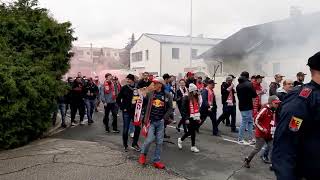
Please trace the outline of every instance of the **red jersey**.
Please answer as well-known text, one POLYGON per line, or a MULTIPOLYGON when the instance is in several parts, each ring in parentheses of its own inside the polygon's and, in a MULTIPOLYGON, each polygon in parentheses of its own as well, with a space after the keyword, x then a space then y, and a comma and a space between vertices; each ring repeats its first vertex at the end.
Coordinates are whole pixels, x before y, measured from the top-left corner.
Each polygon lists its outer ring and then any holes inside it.
POLYGON ((267 105, 261 109, 257 115, 255 119, 254 123, 256 127, 255 134, 257 138, 272 139, 271 128, 275 126, 275 111, 273 111, 270 107, 270 105, 267 105), (266 132, 264 130, 265 128, 266 132))

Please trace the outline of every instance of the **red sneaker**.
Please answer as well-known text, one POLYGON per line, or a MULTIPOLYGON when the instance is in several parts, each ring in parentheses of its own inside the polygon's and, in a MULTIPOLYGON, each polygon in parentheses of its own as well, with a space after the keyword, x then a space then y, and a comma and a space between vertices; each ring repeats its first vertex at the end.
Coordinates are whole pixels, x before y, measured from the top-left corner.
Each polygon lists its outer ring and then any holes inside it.
POLYGON ((146 164, 146 156, 143 154, 141 154, 139 158, 139 164, 144 165, 146 164))
POLYGON ((164 169, 165 167, 166 166, 162 163, 160 162, 156 162, 152 165, 156 168, 159 169, 164 169))

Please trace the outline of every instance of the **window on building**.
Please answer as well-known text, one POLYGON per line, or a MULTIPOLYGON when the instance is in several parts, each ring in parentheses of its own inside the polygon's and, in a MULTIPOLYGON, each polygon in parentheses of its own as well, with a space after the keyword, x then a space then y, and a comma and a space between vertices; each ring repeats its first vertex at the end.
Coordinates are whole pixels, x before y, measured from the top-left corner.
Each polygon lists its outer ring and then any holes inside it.
POLYGON ((114 53, 115 58, 117 55, 117 53, 114 53))
POLYGON ((109 57, 110 57, 110 52, 106 52, 106 56, 109 57))
POLYGON ((273 74, 281 73, 280 72, 280 63, 273 63, 273 74))
POLYGON ((75 54, 79 56, 83 56, 84 55, 84 51, 82 50, 78 50, 78 52, 77 50, 75 54))
POLYGON ((101 51, 93 51, 93 56, 100 56, 102 54, 101 51))
POLYGON ((87 55, 90 55, 90 52, 88 50, 87 55))
POLYGON ((145 56, 146 60, 149 60, 149 51, 147 50, 145 50, 145 56))
POLYGON ((198 50, 196 49, 192 49, 192 59, 196 59, 198 54, 198 50))
POLYGON ((131 54, 132 62, 137 62, 142 61, 142 51, 138 52, 136 52, 131 54))
POLYGON ((180 57, 180 49, 178 48, 172 48, 172 59, 179 59, 180 57))

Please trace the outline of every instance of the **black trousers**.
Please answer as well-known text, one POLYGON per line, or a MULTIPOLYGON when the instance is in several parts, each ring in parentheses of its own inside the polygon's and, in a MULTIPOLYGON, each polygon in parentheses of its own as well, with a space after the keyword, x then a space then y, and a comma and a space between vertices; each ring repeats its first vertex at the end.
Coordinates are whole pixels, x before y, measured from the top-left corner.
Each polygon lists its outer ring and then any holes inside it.
POLYGON ((193 120, 189 120, 189 124, 187 124, 188 131, 184 133, 184 134, 181 139, 183 141, 189 136, 191 136, 191 145, 194 146, 195 146, 196 130, 197 129, 199 125, 198 121, 193 120))
MULTIPOLYGON (((185 134, 187 131, 187 126, 186 126, 184 118, 182 117, 178 124, 178 128, 180 128, 182 124, 184 131, 185 134)), ((181 117, 182 115, 182 107, 181 102, 179 103, 177 103, 179 112, 180 112, 181 117)))
POLYGON ((105 113, 103 121, 106 130, 109 130, 109 115, 111 111, 112 114, 113 121, 112 124, 113 130, 118 130, 117 125, 117 121, 118 107, 116 103, 107 103, 107 106, 104 107, 105 111, 105 113))
POLYGON ((216 116, 217 112, 216 110, 211 110, 213 111, 209 111, 201 112, 201 116, 200 117, 201 120, 200 127, 206 120, 208 116, 211 120, 212 124, 212 131, 213 135, 217 135, 218 133, 218 124, 216 116))
POLYGON ((226 120, 226 124, 230 124, 229 116, 231 116, 231 128, 232 130, 236 130, 236 106, 229 106, 225 103, 223 106, 223 113, 218 119, 218 123, 217 121, 218 125, 219 125, 221 121, 226 120))
POLYGON ((79 101, 73 100, 70 105, 71 109, 71 122, 75 122, 75 117, 78 110, 79 110, 80 120, 80 122, 82 122, 84 118, 85 110, 85 104, 83 100, 79 101))

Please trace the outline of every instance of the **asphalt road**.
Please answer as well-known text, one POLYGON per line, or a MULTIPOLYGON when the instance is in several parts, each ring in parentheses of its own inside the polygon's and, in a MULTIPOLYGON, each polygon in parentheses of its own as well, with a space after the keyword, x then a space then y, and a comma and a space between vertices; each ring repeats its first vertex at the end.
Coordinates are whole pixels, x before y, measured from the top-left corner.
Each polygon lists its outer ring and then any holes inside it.
MULTIPOLYGON (((211 136, 211 121, 208 119, 205 124, 201 127, 200 134, 197 134, 196 141, 196 146, 200 149, 200 153, 195 154, 190 151, 191 142, 189 138, 184 142, 184 146, 182 150, 179 150, 177 146, 177 141, 178 137, 182 136, 182 132, 178 133, 174 128, 175 124, 167 128, 167 134, 172 137, 164 143, 161 156, 162 160, 167 165, 167 170, 177 174, 188 179, 196 179, 225 180, 229 179, 240 180, 264 180, 275 179, 273 172, 269 171, 269 166, 263 163, 257 155, 251 163, 251 169, 242 168, 244 157, 248 155, 253 147, 249 146, 240 145, 236 143, 237 135, 230 132, 230 129, 221 124, 220 129, 223 137, 217 137, 211 136)), ((55 134, 52 138, 70 139, 74 140, 98 142, 99 144, 109 146, 112 144, 112 149, 123 151, 121 134, 106 133, 102 122, 103 116, 103 111, 94 114, 95 123, 90 126, 86 125, 82 126, 70 127, 55 134)), ((127 153, 133 161, 137 161, 139 154, 131 150, 127 153)), ((118 118, 118 126, 121 131, 122 129, 122 114, 118 118)), ((150 150, 149 156, 154 154, 153 153, 154 144, 150 150)), ((140 138, 140 144, 143 144, 143 138, 140 138)), ((217 114, 221 114, 220 110, 217 114)), ((239 120, 239 113, 238 115, 238 122, 239 120)))

